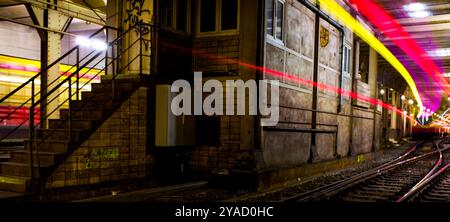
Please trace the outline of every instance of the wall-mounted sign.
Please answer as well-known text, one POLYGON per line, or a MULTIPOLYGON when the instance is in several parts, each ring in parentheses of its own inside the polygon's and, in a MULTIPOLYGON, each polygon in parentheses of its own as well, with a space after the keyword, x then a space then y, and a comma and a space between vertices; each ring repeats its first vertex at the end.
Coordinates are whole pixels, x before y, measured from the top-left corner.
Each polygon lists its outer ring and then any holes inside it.
POLYGON ((328 45, 329 41, 329 30, 325 28, 322 26, 320 26, 320 46, 322 47, 326 47, 328 45))

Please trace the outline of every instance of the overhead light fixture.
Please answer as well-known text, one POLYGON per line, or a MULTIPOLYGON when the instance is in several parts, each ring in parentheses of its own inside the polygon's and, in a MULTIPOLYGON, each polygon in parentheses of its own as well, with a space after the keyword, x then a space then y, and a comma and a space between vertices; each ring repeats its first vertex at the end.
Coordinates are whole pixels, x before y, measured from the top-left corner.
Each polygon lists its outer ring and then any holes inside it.
POLYGON ((440 48, 442 49, 437 49, 428 53, 432 56, 439 57, 443 57, 450 56, 450 48, 440 48))
POLYGON ((408 99, 408 104, 413 105, 414 103, 414 102, 411 98, 409 101, 408 99))
POLYGON ((99 50, 102 51, 107 49, 108 45, 104 42, 100 40, 95 40, 97 39, 92 40, 85 37, 77 37, 76 40, 75 39, 77 45, 84 47, 91 47, 95 49, 95 50, 99 50))
POLYGON ((417 11, 422 11, 426 9, 427 7, 425 4, 421 3, 409 3, 411 4, 406 5, 403 7, 406 11, 410 12, 417 11))
POLYGON ((409 12, 408 15, 413 18, 422 18, 427 17, 431 15, 431 13, 427 11, 416 11, 414 12, 409 12))
POLYGON ((93 41, 92 42, 92 47, 97 50, 102 50, 100 51, 106 50, 108 46, 107 45, 105 42, 99 40, 95 40, 93 41))
POLYGON ((383 89, 380 90, 380 95, 384 95, 385 94, 385 90, 383 89))
POLYGON ((421 3, 412 3, 407 5, 406 5, 403 7, 405 11, 407 11, 409 16, 415 18, 423 18, 431 15, 432 14, 428 11, 426 11, 427 7, 425 4, 421 3))
POLYGON ((404 95, 402 95, 401 98, 402 101, 406 99, 406 96, 404 95))
POLYGON ((75 40, 78 45, 85 47, 90 47, 92 44, 91 40, 85 37, 77 37, 76 40, 75 40))

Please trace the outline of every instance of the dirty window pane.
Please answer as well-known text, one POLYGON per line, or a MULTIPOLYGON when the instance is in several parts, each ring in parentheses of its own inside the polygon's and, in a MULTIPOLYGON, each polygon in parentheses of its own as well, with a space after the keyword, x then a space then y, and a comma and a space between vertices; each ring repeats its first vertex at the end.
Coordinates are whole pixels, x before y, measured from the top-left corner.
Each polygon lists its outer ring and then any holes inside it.
POLYGON ((163 24, 168 27, 172 27, 173 23, 173 0, 166 0, 168 1, 163 1, 163 24))
POLYGON ((343 60, 344 64, 343 64, 344 66, 343 71, 347 73, 348 73, 347 61, 348 57, 347 50, 348 49, 344 48, 344 53, 343 51, 344 55, 343 53, 344 58, 343 60))
POLYGON ((284 10, 284 5, 282 2, 278 1, 277 0, 276 11, 276 38, 282 40, 283 38, 283 28, 284 10))
POLYGON ((274 15, 274 1, 272 0, 267 0, 267 15, 266 13, 267 21, 267 25, 266 23, 267 29, 267 34, 271 35, 272 36, 274 35, 273 31, 274 15))
POLYGON ((221 30, 232 30, 237 29, 238 19, 238 0, 222 0, 221 23, 221 30))
POLYGON ((348 58, 347 59, 347 73, 350 73, 351 67, 350 69, 351 61, 351 49, 348 48, 347 51, 348 58))
POLYGON ((177 3, 177 30, 184 31, 184 32, 188 30, 186 29, 187 17, 187 0, 178 0, 177 3))
POLYGON ((203 32, 215 31, 216 17, 216 0, 201 0, 201 18, 200 31, 203 32))

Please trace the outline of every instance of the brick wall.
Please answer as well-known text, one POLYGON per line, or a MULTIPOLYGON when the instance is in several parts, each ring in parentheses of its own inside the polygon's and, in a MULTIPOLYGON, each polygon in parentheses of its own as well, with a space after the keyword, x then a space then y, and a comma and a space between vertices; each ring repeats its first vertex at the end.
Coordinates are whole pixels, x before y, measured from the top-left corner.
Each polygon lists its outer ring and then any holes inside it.
POLYGON ((197 38, 194 42, 194 52, 196 55, 194 58, 194 62, 193 66, 195 71, 200 70, 206 73, 223 72, 229 72, 238 73, 239 68, 237 64, 233 64, 220 58, 226 58, 237 61, 239 58, 239 46, 240 48, 239 40, 239 36, 217 36, 213 37, 209 37, 197 38))
POLYGON ((193 170, 208 171, 218 169, 230 169, 236 164, 236 159, 240 153, 240 124, 241 118, 238 116, 220 116, 220 145, 208 147, 209 146, 200 146, 193 150, 191 157, 191 165, 193 170))
POLYGON ((146 172, 146 165, 154 163, 152 156, 146 156, 147 134, 147 116, 148 88, 141 87, 126 101, 76 150, 57 168, 47 181, 47 188, 55 188, 80 185, 90 185, 128 179, 135 179, 144 178, 148 172, 146 172))

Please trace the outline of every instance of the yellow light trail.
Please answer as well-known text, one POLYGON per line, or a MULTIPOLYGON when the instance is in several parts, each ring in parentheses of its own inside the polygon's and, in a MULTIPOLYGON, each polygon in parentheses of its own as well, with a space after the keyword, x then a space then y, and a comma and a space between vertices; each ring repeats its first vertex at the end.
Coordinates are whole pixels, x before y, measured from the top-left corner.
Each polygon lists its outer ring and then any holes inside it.
MULTIPOLYGON (((401 75, 405 80, 411 89, 414 96, 417 102, 419 107, 424 107, 421 99, 416 85, 413 79, 410 74, 397 58, 369 31, 334 0, 317 0, 320 4, 320 8, 324 9, 335 16, 339 20, 348 28, 351 30, 368 44, 390 63, 401 75)), ((418 116, 420 116, 422 112, 422 109, 420 109, 418 116)))

